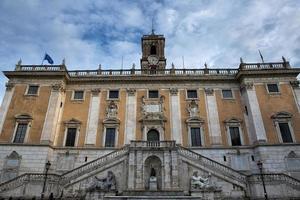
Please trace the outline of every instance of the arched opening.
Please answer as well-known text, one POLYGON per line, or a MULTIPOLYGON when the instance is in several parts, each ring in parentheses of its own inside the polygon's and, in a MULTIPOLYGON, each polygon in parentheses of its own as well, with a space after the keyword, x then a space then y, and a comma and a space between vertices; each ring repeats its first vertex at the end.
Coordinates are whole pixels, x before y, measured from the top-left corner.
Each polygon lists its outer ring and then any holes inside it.
POLYGON ((147 136, 147 141, 159 141, 160 140, 159 136, 159 132, 157 130, 153 129, 152 129, 148 131, 147 136))
POLYGON ((150 55, 156 55, 156 46, 154 45, 152 45, 150 51, 150 55))
MULTIPOLYGON (((160 158, 159 158, 156 156, 150 156, 145 160, 144 167, 145 186, 145 189, 155 190, 153 187, 153 186, 154 185, 150 186, 150 177, 152 177, 152 181, 154 176, 156 180, 157 191, 162 189, 162 166, 160 158)), ((153 182, 151 183, 153 184, 153 182)))

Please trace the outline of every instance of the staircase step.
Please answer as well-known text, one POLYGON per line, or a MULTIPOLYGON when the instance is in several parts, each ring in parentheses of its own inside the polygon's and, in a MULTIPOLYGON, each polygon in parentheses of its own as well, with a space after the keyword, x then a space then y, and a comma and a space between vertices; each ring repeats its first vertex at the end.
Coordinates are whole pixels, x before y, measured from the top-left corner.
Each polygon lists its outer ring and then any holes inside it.
POLYGON ((148 196, 152 197, 165 196, 184 196, 184 192, 180 190, 175 190, 165 191, 167 190, 162 191, 158 191, 140 190, 126 190, 128 191, 123 191, 122 196, 148 196))
POLYGON ((188 200, 197 199, 199 200, 199 197, 185 196, 105 196, 104 199, 107 200, 151 200, 155 199, 160 200, 171 200, 169 199, 176 200, 188 200))

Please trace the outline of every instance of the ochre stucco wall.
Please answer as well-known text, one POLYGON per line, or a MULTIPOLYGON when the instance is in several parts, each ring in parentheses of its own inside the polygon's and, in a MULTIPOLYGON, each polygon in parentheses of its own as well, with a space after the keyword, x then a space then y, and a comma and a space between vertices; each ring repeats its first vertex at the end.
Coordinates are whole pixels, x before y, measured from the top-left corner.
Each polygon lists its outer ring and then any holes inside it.
POLYGON ((276 129, 273 122, 271 118, 272 115, 278 112, 283 111, 291 113, 293 115, 292 120, 292 124, 295 137, 298 142, 300 141, 300 117, 294 97, 292 92, 292 88, 290 84, 280 84, 279 86, 280 94, 269 94, 264 83, 260 85, 255 85, 255 88, 263 120, 268 142, 272 144, 279 142, 277 135, 276 129))
POLYGON ((28 133, 27 139, 27 143, 39 144, 42 131, 47 110, 49 98, 51 93, 51 86, 40 86, 38 96, 26 96, 25 93, 28 85, 22 84, 17 84, 8 110, 6 118, 0 138, 0 142, 9 142, 13 140, 13 136, 16 123, 15 116, 21 114, 29 114, 33 119, 31 123, 31 126, 28 133))

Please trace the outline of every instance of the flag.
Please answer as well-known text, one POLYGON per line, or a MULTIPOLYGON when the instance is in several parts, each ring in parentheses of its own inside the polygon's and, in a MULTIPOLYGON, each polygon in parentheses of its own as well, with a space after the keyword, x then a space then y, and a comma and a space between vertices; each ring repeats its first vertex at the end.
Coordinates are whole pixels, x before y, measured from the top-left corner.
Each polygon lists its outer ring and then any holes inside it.
POLYGON ((54 63, 51 57, 46 53, 44 59, 45 60, 47 60, 49 64, 53 64, 54 63))
POLYGON ((264 64, 264 60, 262 55, 260 51, 261 50, 258 50, 262 61, 264 64))

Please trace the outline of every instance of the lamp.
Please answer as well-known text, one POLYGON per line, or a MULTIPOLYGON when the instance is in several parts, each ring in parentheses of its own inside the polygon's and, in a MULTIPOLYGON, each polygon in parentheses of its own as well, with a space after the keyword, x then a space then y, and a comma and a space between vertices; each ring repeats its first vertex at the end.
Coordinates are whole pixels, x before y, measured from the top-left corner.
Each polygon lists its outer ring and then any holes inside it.
POLYGON ((45 173, 45 177, 44 180, 43 187, 41 195, 41 199, 44 199, 44 196, 46 184, 48 172, 49 168, 50 170, 51 164, 50 162, 49 159, 45 165, 45 171, 46 169, 45 173))
POLYGON ((264 194, 265 200, 269 200, 268 199, 267 193, 264 180, 263 171, 262 172, 263 168, 263 163, 259 160, 257 163, 257 165, 259 169, 262 182, 264 191, 264 194))

